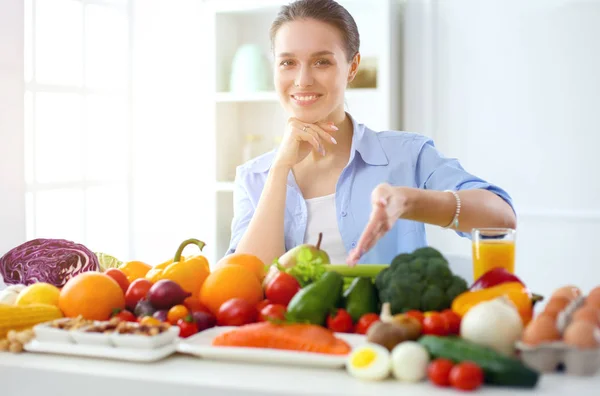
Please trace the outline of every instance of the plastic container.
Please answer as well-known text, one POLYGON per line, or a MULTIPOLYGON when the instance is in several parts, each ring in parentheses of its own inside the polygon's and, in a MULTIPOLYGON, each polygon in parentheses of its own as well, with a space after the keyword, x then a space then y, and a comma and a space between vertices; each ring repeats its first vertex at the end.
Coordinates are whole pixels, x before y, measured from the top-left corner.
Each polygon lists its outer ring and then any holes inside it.
MULTIPOLYGON (((51 324, 55 322, 48 322, 40 324, 33 327, 34 334, 36 339, 41 342, 66 343, 74 343, 73 339, 70 331, 64 329, 53 327, 51 324)), ((66 322, 72 319, 67 318, 59 319, 58 322, 66 322)))
MULTIPOLYGON (((585 376, 594 376, 600 369, 600 347, 591 349, 579 349, 566 344, 562 341, 556 341, 535 346, 531 346, 520 342, 516 342, 516 347, 524 364, 535 370, 546 373, 556 371, 560 368, 564 368, 565 373, 570 375, 585 376)), ((556 323, 561 336, 571 321, 572 316, 576 310, 584 304, 585 297, 579 297, 574 300, 562 311, 557 316, 556 323)))

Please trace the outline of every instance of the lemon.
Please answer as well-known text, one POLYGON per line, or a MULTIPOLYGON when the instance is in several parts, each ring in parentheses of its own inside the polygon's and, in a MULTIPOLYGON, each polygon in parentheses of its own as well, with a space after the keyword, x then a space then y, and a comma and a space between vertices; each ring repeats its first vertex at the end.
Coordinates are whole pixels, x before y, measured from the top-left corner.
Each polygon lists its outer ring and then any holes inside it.
POLYGON ((40 282, 28 286, 19 293, 15 302, 18 305, 46 304, 58 306, 60 291, 56 286, 46 283, 40 282))
POLYGON ((105 253, 97 252, 95 254, 98 259, 100 266, 102 272, 103 272, 110 268, 116 268, 120 266, 123 262, 112 256, 105 253))

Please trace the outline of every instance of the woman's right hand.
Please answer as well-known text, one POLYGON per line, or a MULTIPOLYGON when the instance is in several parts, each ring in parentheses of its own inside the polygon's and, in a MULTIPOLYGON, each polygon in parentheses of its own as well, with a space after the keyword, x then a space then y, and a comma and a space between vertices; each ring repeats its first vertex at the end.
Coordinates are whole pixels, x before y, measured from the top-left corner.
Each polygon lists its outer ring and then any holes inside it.
POLYGON ((313 150, 325 156, 325 141, 337 144, 336 140, 329 134, 339 129, 331 122, 305 123, 293 117, 288 119, 286 129, 275 160, 274 164, 291 168, 305 158, 313 150))

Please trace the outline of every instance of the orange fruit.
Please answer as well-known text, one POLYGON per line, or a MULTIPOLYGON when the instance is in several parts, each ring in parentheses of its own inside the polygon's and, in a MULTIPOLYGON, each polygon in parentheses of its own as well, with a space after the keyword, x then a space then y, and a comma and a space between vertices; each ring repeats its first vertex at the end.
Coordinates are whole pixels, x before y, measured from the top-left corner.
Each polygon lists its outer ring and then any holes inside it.
POLYGON ((242 253, 234 253, 229 255, 222 258, 217 264, 215 268, 216 269, 222 268, 223 266, 230 265, 237 265, 242 266, 254 273, 258 278, 262 282, 266 275, 265 264, 256 256, 250 254, 242 253))
POLYGON ((58 304, 63 313, 67 317, 75 317, 82 315, 85 319, 96 320, 108 320, 114 309, 125 309, 125 299, 124 294, 119 284, 111 277, 102 273, 96 272, 84 272, 70 279, 61 290, 58 304))
POLYGON ((207 277, 202 286, 200 292, 200 302, 216 315, 221 305, 228 300, 235 298, 241 298, 254 305, 263 299, 263 292, 261 284, 254 272, 240 265, 226 265, 215 270, 207 277))

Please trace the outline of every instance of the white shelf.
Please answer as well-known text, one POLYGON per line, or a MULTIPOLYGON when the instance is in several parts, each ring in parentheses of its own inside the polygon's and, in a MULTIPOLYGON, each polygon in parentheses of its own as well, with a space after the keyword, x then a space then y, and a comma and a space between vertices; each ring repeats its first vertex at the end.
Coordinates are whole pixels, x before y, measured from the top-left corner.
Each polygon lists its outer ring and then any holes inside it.
MULTIPOLYGON (((242 103, 246 102, 251 103, 251 102, 278 103, 279 99, 276 92, 272 91, 265 91, 263 92, 246 93, 224 92, 217 92, 215 95, 215 101, 218 103, 242 103)), ((377 88, 358 88, 356 89, 348 89, 346 92, 346 98, 351 99, 355 99, 366 98, 370 96, 376 97, 379 93, 377 88)))
POLYGON ((234 182, 217 182, 216 185, 216 191, 219 192, 233 192, 234 190, 234 186, 235 186, 234 182))

